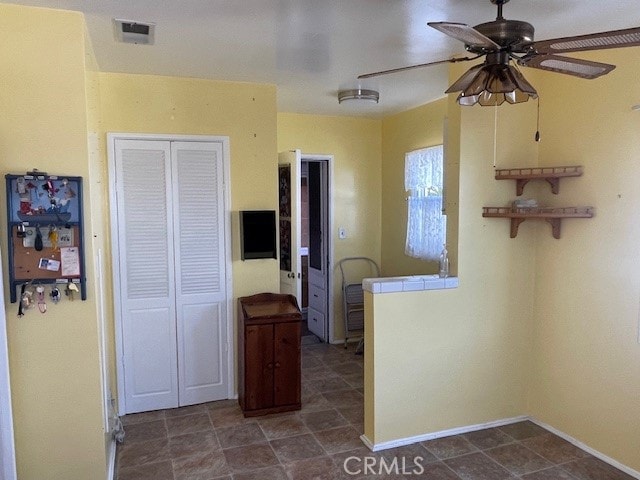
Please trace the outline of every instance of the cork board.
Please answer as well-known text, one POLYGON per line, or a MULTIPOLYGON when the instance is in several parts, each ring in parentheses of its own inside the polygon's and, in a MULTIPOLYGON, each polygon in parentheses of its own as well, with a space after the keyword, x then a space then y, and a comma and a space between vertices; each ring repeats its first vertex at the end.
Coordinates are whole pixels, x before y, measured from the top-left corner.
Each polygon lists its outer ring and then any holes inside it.
POLYGON ((82 274, 81 270, 78 274, 68 275, 63 275, 63 268, 61 255, 62 251, 61 248, 70 247, 80 247, 81 235, 78 225, 68 228, 71 234, 66 236, 66 240, 54 248, 47 240, 48 227, 41 228, 41 232, 43 237, 43 250, 37 251, 34 247, 23 245, 33 243, 18 237, 18 226, 12 226, 13 262, 13 269, 14 279, 19 281, 67 279, 80 277, 82 274), (55 266, 55 262, 62 262, 57 270, 48 270, 45 265, 51 268, 55 266))

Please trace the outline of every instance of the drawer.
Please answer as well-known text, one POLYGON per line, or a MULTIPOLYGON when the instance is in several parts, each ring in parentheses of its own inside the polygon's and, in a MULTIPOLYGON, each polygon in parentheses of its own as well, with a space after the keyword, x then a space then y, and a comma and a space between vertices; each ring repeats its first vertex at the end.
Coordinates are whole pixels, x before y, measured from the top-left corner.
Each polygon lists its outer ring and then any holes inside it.
POLYGON ((320 338, 324 338, 325 322, 325 315, 321 313, 310 307, 307 311, 307 326, 309 330, 320 338))
POLYGON ((309 285, 309 292, 308 303, 309 307, 315 309, 318 313, 326 314, 326 308, 327 310, 326 302, 327 304, 325 290, 317 286, 313 285, 309 285))

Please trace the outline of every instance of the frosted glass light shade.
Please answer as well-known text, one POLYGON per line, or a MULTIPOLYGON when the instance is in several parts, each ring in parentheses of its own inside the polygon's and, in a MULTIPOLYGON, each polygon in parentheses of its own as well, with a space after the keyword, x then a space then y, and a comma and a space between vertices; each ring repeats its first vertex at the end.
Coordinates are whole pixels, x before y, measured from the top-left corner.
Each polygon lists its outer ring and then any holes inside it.
POLYGON ((491 64, 486 63, 471 68, 447 89, 445 93, 460 92, 457 101, 460 105, 466 106, 478 104, 482 106, 493 106, 500 105, 506 101, 512 104, 525 102, 532 98, 537 98, 537 91, 514 66, 505 63, 491 64))

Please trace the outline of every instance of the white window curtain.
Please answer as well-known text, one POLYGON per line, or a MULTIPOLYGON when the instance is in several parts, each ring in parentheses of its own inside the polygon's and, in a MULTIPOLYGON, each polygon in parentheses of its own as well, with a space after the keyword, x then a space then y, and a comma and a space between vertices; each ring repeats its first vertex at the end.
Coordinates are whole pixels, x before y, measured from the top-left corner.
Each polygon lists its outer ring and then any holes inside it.
POLYGON ((426 260, 438 260, 445 242, 446 224, 446 218, 443 214, 443 145, 418 150, 407 153, 405 157, 405 189, 408 194, 408 216, 405 252, 409 256, 426 260))

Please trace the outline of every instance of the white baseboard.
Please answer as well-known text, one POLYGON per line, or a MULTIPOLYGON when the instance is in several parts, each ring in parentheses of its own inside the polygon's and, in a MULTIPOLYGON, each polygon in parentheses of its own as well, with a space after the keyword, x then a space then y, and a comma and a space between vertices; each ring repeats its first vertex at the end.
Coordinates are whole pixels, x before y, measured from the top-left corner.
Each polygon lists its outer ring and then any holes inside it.
POLYGON ((116 441, 112 438, 110 442, 108 454, 107 465, 107 480, 116 480, 116 441))
POLYGON ((562 438, 568 442, 585 451, 595 457, 612 466, 637 479, 640 479, 640 472, 628 467, 596 450, 565 433, 545 423, 534 418, 529 418, 530 421, 562 438))
POLYGON ((374 450, 375 446, 364 434, 360 436, 361 441, 365 444, 365 446, 371 450, 372 451, 376 451, 374 450))
POLYGON ((411 437, 373 444, 368 438, 363 435, 360 437, 364 444, 374 452, 408 445, 424 441, 445 437, 467 433, 484 429, 502 426, 527 420, 529 416, 520 416, 516 417, 467 426, 444 430, 411 437))

